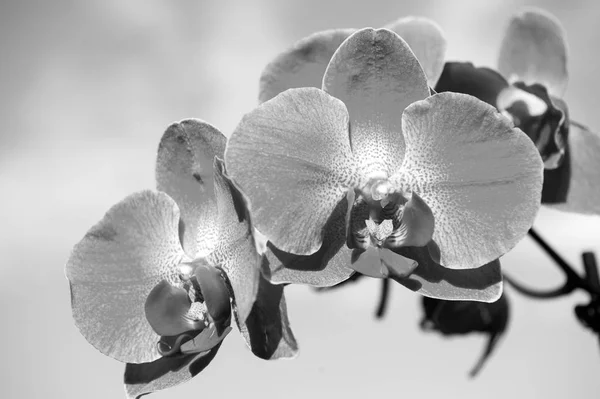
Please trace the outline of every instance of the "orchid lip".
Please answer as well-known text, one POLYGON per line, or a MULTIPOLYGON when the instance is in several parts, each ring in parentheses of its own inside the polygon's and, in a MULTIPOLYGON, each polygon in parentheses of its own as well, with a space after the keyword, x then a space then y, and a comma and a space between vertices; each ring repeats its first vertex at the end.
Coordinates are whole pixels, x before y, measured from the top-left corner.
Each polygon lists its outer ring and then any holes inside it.
POLYGON ((182 353, 196 353, 194 346, 204 347, 207 345, 192 342, 192 350, 183 350, 182 346, 198 339, 203 342, 207 339, 212 340, 215 333, 221 334, 225 323, 229 318, 229 293, 219 271, 200 258, 190 263, 184 262, 178 265, 179 281, 173 282, 162 280, 152 289, 147 298, 145 305, 146 319, 154 331, 161 337, 157 344, 157 350, 163 356, 170 356, 182 353), (205 334, 199 335, 210 327, 209 336, 205 334), (211 303, 206 303, 207 296, 211 303))
POLYGON ((199 334, 203 330, 199 330, 195 331, 191 331, 185 332, 179 335, 171 337, 161 337, 157 344, 157 349, 160 354, 164 357, 171 356, 181 353, 181 346, 192 339, 199 334))

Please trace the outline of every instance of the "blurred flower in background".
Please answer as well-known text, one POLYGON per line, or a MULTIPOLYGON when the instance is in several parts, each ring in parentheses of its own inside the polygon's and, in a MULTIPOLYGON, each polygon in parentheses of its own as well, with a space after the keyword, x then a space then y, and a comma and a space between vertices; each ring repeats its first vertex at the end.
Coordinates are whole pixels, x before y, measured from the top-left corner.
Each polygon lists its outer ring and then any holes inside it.
POLYGON ((570 119, 567 104, 563 99, 568 79, 567 57, 568 53, 564 29, 556 17, 541 9, 529 8, 518 12, 511 18, 500 47, 497 71, 484 67, 475 67, 471 62, 448 62, 435 88, 437 92, 450 91, 471 94, 495 106, 507 116, 533 140, 545 163, 544 184, 542 202, 562 210, 590 214, 600 214, 600 183, 600 134, 592 132, 586 127, 570 119))
MULTIPOLYGON (((274 97, 278 94, 290 88, 309 87, 321 88, 323 79, 328 65, 336 50, 352 34, 358 29, 333 29, 315 33, 297 42, 270 62, 264 69, 260 77, 259 94, 259 102, 264 102, 274 97)), ((446 49, 446 41, 443 31, 433 20, 422 17, 404 17, 382 27, 396 33, 405 40, 419 61, 424 71, 430 86, 434 87, 442 71, 446 49)))
POLYGON ((421 328, 426 331, 435 331, 445 336, 464 335, 474 333, 483 333, 488 336, 486 345, 483 354, 470 372, 470 376, 474 377, 479 373, 485 362, 493 352, 498 342, 507 328, 510 314, 510 309, 506 294, 505 292, 496 302, 486 303, 471 301, 449 301, 426 297, 422 297, 422 305, 424 314, 420 324, 421 328))

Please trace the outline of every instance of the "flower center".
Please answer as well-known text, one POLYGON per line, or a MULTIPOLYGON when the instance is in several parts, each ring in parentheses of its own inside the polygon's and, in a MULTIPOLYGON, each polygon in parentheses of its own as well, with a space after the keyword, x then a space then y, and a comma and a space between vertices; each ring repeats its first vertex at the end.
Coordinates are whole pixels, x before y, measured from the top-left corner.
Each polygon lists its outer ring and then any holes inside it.
POLYGON ((370 181, 361 190, 357 190, 358 198, 352 210, 350 224, 349 246, 353 248, 358 248, 365 249, 370 246, 382 248, 389 239, 400 227, 404 206, 407 202, 403 195, 396 190, 390 181, 386 179, 377 178, 370 181))
POLYGON ((178 266, 179 276, 179 281, 171 282, 163 280, 154 287, 148 296, 145 305, 146 318, 153 329, 161 338, 158 343, 158 350, 163 356, 167 356, 179 353, 182 345, 194 339, 204 330, 208 327, 214 328, 216 323, 220 324, 229 319, 230 304, 228 290, 217 269, 200 260, 189 263, 182 263, 178 266))

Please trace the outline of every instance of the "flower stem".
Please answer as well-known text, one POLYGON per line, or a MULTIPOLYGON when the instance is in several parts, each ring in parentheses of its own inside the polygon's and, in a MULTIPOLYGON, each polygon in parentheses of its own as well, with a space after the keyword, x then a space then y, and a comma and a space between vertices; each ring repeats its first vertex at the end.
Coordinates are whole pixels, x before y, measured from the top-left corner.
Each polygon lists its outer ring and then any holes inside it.
POLYGON ((522 285, 505 274, 505 280, 518 291, 522 294, 533 298, 544 299, 557 298, 568 294, 578 288, 583 289, 595 297, 600 297, 600 280, 594 254, 590 252, 583 253, 583 261, 586 272, 586 279, 582 278, 532 227, 528 233, 530 236, 540 247, 558 266, 562 270, 566 277, 566 281, 563 286, 553 290, 547 291, 539 291, 533 290, 522 285))
POLYGON ((379 305, 376 312, 376 318, 380 319, 381 318, 385 315, 385 312, 387 308, 387 304, 389 295, 389 279, 386 278, 381 280, 382 281, 381 286, 382 286, 379 305))

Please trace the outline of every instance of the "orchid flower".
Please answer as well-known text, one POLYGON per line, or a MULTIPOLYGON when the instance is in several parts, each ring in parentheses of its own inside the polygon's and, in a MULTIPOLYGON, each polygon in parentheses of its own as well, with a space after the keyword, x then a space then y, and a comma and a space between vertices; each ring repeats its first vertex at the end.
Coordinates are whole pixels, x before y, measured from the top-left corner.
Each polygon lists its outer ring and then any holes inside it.
POLYGON ((422 329, 426 331, 435 331, 445 336, 465 335, 472 333, 485 333, 488 337, 484 351, 478 361, 470 372, 470 377, 475 377, 481 370, 487 360, 492 354, 495 348, 507 329, 510 317, 510 307, 505 292, 498 300, 492 303, 484 303, 472 301, 449 301, 423 297, 422 303, 423 317, 420 324, 422 329))
POLYGON ((516 245, 531 226, 540 205, 543 165, 536 148, 528 137, 492 107, 471 96, 453 93, 431 95, 425 73, 406 42, 391 30, 366 28, 353 33, 336 50, 326 69, 322 88, 300 88, 290 89, 263 103, 243 118, 228 141, 225 157, 228 172, 246 198, 255 228, 267 238, 271 281, 277 283, 303 283, 318 286, 331 286, 347 279, 355 271, 377 278, 391 278, 424 295, 444 299, 491 301, 498 299, 502 290, 502 279, 497 259, 516 245))
POLYGON ((470 94, 495 106, 507 116, 533 140, 545 163, 544 184, 542 196, 542 203, 561 210, 587 214, 600 214, 600 136, 579 123, 570 120, 567 106, 563 99, 568 79, 567 57, 568 53, 564 30, 557 18, 545 11, 530 7, 514 15, 509 24, 500 48, 497 71, 486 67, 476 68, 471 63, 447 62, 435 89, 439 92, 450 91, 470 94))
POLYGON ((125 372, 127 397, 137 397, 187 381, 200 372, 213 359, 230 329, 231 305, 240 331, 254 354, 265 359, 294 356, 298 347, 288 322, 283 287, 272 285, 261 276, 262 257, 257 253, 245 204, 239 193, 227 176, 222 160, 226 139, 215 127, 198 120, 187 120, 169 126, 159 145, 156 173, 158 192, 144 191, 129 196, 111 208, 100 222, 94 226, 74 248, 66 267, 66 274, 70 283, 74 321, 85 338, 101 352, 127 364, 125 372))
MULTIPOLYGON (((259 97, 259 102, 264 102, 274 97, 278 94, 290 88, 313 87, 320 88, 328 64, 338 47, 352 34, 358 30, 349 28, 327 30, 315 33, 299 41, 278 56, 265 67, 260 78, 259 97)), ((424 70, 430 86, 434 87, 443 69, 446 46, 446 40, 440 27, 433 21, 427 18, 410 16, 399 19, 384 26, 402 37, 410 47, 424 70)))

